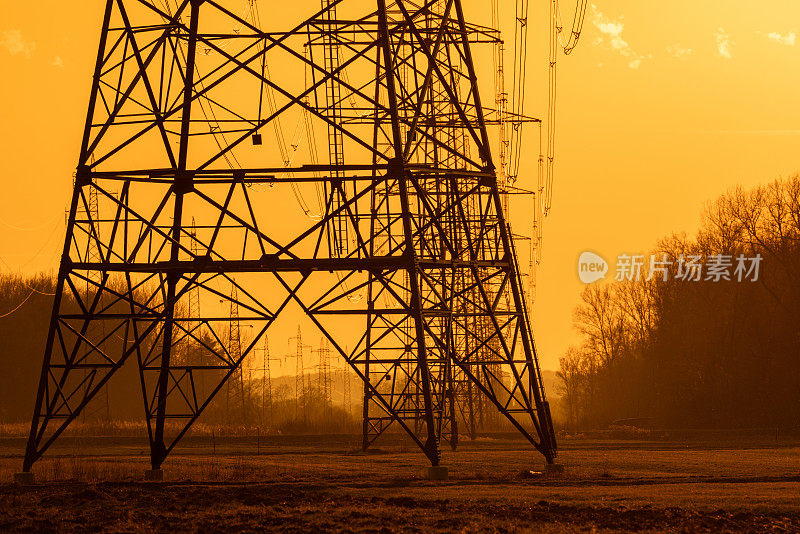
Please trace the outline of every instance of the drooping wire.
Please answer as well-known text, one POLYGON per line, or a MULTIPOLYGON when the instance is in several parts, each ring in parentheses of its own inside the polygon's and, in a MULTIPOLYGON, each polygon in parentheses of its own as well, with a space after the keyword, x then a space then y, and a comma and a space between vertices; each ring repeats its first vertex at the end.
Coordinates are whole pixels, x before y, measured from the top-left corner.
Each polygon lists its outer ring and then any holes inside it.
MULTIPOLYGON (((8 312, 4 314, 0 315, 0 319, 2 319, 10 316, 20 309, 31 297, 34 293, 39 294, 45 296, 55 296, 55 293, 51 293, 42 291, 34 287, 29 284, 20 276, 19 282, 27 288, 29 289, 29 293, 21 302, 8 312)), ((0 256, 0 261, 7 266, 9 270, 13 271, 8 263, 0 256)))
MULTIPOLYGON (((510 171, 509 153, 510 145, 508 134, 508 96, 505 87, 504 56, 505 52, 502 39, 498 39, 494 46, 493 63, 495 73, 495 103, 497 107, 497 112, 499 136, 499 157, 500 163, 499 168, 501 172, 500 178, 502 183, 512 183, 516 181, 518 175, 510 171)), ((499 0, 492 0, 491 7, 491 27, 500 30, 499 0)), ((504 198, 504 203, 507 210, 507 194, 504 198)))
MULTIPOLYGON (((546 125, 539 121, 539 153, 536 191, 533 198, 532 235, 530 242, 530 291, 532 300, 535 268, 541 259, 542 219, 548 215, 552 206, 555 142, 555 115, 557 91, 557 59, 559 48, 566 55, 572 54, 580 39, 589 0, 577 0, 569 35, 565 42, 562 38, 563 25, 560 21, 560 12, 558 0, 551 0, 550 11, 550 22, 548 80, 548 96, 546 125), (546 153, 543 140, 545 136, 544 128, 546 128, 546 153)), ((510 101, 511 117, 507 122, 500 116, 501 140, 501 161, 506 155, 508 162, 505 174, 510 184, 518 177, 522 153, 522 122, 518 119, 524 116, 528 43, 529 0, 516 0, 512 82, 510 101), (505 128, 510 127, 510 138, 507 151, 504 151, 505 128)), ((496 82, 499 113, 503 114, 504 96, 502 66, 502 46, 498 44, 494 64, 497 75, 496 82)), ((491 0, 492 25, 499 28, 499 0, 491 0)))
MULTIPOLYGON (((225 134, 222 130, 210 100, 207 111, 203 100, 197 100, 206 122, 210 124, 210 132, 226 163, 232 169, 242 167, 234 151, 223 151, 228 144, 225 134)), ((258 109, 258 125, 262 121, 265 103, 269 114, 273 114, 277 107, 273 88, 266 85, 265 80, 269 73, 269 67, 266 61, 266 42, 262 41, 261 50, 262 54, 260 87, 258 109)), ((286 141, 281 122, 280 117, 275 117, 272 121, 283 168, 290 166, 299 147, 300 126, 307 117, 302 116, 298 122, 291 145, 291 153, 287 150, 286 141)), ((240 18, 247 20, 257 28, 261 28, 261 21, 259 5, 256 0, 245 0, 245 5, 240 18)), ((291 186, 295 197, 303 213, 313 219, 321 219, 321 212, 315 215, 308 207, 297 184, 292 182, 291 186)), ((232 29, 237 34, 241 31, 242 23, 232 29)), ((172 11, 171 6, 165 5, 166 12, 171 15, 172 11)), ((186 60, 183 49, 179 47, 182 59, 186 60)), ((218 48, 225 49, 228 43, 222 43, 218 48)), ((200 89, 203 90, 203 84, 199 83, 200 89)), ((207 54, 212 49, 206 49, 207 54)))
POLYGON ((557 27, 559 42, 565 55, 569 55, 577 45, 581 35, 583 26, 585 19, 585 15, 588 5, 588 0, 576 0, 576 7, 573 16, 570 33, 567 42, 563 42, 561 34, 562 34, 564 26, 561 20, 560 8, 556 1, 557 18, 558 25, 557 27))
MULTIPOLYGON (((197 101, 206 123, 209 123, 209 132, 214 140, 229 168, 241 168, 241 165, 233 151, 225 151, 224 148, 228 146, 228 142, 217 117, 210 100, 206 95, 205 99, 208 100, 208 112, 206 109, 203 99, 198 97, 197 101)), ((198 77, 197 85, 199 86, 201 92, 205 95, 205 88, 203 82, 199 80, 200 76, 199 66, 195 64, 195 72, 198 77)), ((180 41, 176 47, 185 65, 187 64, 187 58, 180 41)), ((173 9, 168 0, 163 0, 166 14, 173 17, 173 9)), ((176 1, 175 9, 177 10, 178 6, 176 1)), ((211 51, 207 48, 206 53, 211 51)), ((220 48, 224 49, 224 44, 220 48)))
POLYGON ((6 318, 7 317, 11 315, 21 308, 30 298, 34 293, 35 291, 31 290, 28 294, 23 301, 10 311, 2 315, 0 315, 0 319, 6 318))
MULTIPOLYGON (((32 292, 45 296, 55 296, 56 293, 51 293, 42 291, 34 287, 29 284, 20 276, 19 282, 32 292)), ((14 272, 13 271, 8 263, 0 256, 0 261, 8 267, 10 271, 14 272)))
MULTIPOLYGON (((303 108, 302 112, 294 131, 288 147, 280 116, 276 116, 271 119, 283 168, 289 168, 298 152, 303 131, 303 123, 309 124, 308 109, 303 108)), ((261 79, 259 99, 259 113, 258 124, 262 121, 262 108, 265 103, 268 114, 273 115, 278 108, 277 101, 273 87, 266 84, 265 80, 269 75, 269 66, 266 60, 266 40, 262 46, 261 79)), ((322 219, 322 207, 316 214, 312 211, 305 199, 300 188, 296 182, 291 182, 291 188, 298 205, 305 215, 314 220, 322 219)), ((252 10, 254 26, 261 28, 261 20, 259 4, 254 0, 249 0, 254 7, 252 10)), ((312 141, 309 137, 309 150, 311 151, 312 141)), ((288 172, 286 176, 292 176, 288 172)))
MULTIPOLYGON (((521 117, 524 113, 526 68, 527 66, 528 22, 529 0, 517 0, 515 8, 514 66, 513 64, 511 110, 515 117, 521 117)), ((522 122, 515 121, 511 127, 510 156, 511 164, 508 174, 513 177, 517 177, 520 164, 522 148, 522 122)))
POLYGON ((540 185, 539 194, 543 196, 542 209, 542 215, 546 217, 552 208, 554 173, 556 118, 557 84, 557 64, 559 48, 566 55, 570 54, 578 44, 581 34, 588 4, 588 0, 576 0, 576 5, 569 36, 565 43, 562 39, 563 25, 560 21, 560 13, 558 0, 552 0, 550 12, 549 63, 548 82, 547 140, 544 183, 540 185))

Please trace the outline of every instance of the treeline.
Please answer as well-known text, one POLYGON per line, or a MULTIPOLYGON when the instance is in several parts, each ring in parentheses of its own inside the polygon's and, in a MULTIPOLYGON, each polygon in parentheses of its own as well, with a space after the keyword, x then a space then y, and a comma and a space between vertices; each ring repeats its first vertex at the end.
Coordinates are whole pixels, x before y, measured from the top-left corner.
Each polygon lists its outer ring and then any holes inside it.
POLYGON ((0 423, 19 422, 25 418, 30 419, 39 378, 45 343, 45 335, 51 312, 56 280, 52 276, 42 275, 25 278, 16 275, 0 274, 0 321, 0 423))
MULTIPOLYGON (((646 255, 641 278, 616 280, 588 285, 573 318, 583 342, 569 349, 560 361, 561 414, 570 429, 604 428, 610 424, 662 428, 795 428, 800 426, 800 178, 796 176, 751 190, 734 189, 706 207, 697 236, 673 235, 660 241, 655 248, 656 269, 650 271, 650 255, 646 255), (722 261, 731 261, 727 279, 717 277, 709 266, 722 261), (739 255, 745 259, 761 257, 757 277, 751 261, 737 273, 739 255), (694 256, 704 268, 699 278, 687 271, 694 256)), ((612 261, 608 278, 616 275, 612 261)))
MULTIPOLYGON (((261 378, 259 362, 250 362, 255 369, 234 375, 227 386, 223 386, 199 420, 199 424, 214 427, 225 427, 234 432, 259 427, 262 433, 336 433, 360 431, 360 421, 350 411, 358 411, 353 399, 344 399, 340 393, 329 402, 318 390, 319 377, 315 374, 306 375, 306 386, 298 399, 294 389, 295 377, 278 377, 268 382, 261 378)), ((30 277, 0 273, 0 425, 19 434, 30 421, 40 376, 47 331, 51 315, 56 282, 55 277, 42 274, 30 277)), ((100 391, 79 417, 76 426, 88 428, 87 432, 124 432, 130 425, 111 424, 115 422, 143 422, 144 414, 140 379, 135 359, 130 359, 111 379, 107 387, 100 391)), ((330 380, 339 393, 348 375, 341 371, 332 371, 330 380)), ((118 356, 122 344, 111 339, 104 347, 118 356)), ((356 401, 360 390, 354 378, 351 385, 356 401)), ((66 309, 76 305, 67 297, 66 309)), ((213 386, 210 382, 204 386, 207 390, 213 386)))

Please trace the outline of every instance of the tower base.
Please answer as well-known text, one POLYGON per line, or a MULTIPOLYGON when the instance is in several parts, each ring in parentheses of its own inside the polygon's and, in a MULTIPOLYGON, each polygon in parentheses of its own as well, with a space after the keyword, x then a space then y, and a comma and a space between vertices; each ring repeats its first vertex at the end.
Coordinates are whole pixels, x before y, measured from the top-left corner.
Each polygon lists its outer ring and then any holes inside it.
POLYGON ((163 469, 149 469, 151 470, 146 470, 144 475, 145 481, 150 482, 159 482, 163 481, 163 469))
POLYGON ((563 474, 565 469, 563 464, 557 463, 550 464, 546 464, 544 472, 547 474, 563 474))
POLYGON ((20 485, 30 485, 34 484, 35 480, 34 473, 32 472, 19 472, 14 474, 14 480, 15 484, 20 485))
POLYGON ((429 480, 436 481, 443 481, 448 480, 448 468, 441 466, 431 466, 424 472, 423 476, 429 480))

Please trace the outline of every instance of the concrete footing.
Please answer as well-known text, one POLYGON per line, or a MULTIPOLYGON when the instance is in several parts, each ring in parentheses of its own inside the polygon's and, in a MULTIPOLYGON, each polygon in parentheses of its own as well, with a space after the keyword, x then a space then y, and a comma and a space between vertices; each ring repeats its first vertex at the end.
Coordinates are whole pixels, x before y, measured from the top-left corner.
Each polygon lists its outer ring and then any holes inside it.
POLYGON ((545 469, 546 474, 564 474, 564 465, 557 463, 553 463, 551 464, 546 464, 545 469))
POLYGON ((15 484, 22 485, 29 485, 34 484, 35 480, 34 473, 32 472, 19 472, 14 474, 14 480, 15 484))
POLYGON ((428 480, 437 481, 441 481, 448 480, 448 468, 441 466, 429 466, 424 474, 428 480))
POLYGON ((144 475, 145 481, 152 482, 159 482, 163 481, 163 469, 152 469, 150 470, 146 470, 144 475))

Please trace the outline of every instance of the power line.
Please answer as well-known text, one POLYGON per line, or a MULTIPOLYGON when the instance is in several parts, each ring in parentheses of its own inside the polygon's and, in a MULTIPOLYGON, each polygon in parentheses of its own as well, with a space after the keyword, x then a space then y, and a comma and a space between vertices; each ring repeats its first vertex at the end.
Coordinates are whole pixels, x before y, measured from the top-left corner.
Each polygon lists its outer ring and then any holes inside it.
POLYGON ((21 303, 19 304, 13 309, 5 314, 1 315, 0 314, 0 319, 5 318, 11 315, 21 308, 30 298, 30 297, 34 294, 35 290, 33 290, 29 292, 29 293, 21 303))
POLYGON ((588 0, 577 0, 569 37, 564 44, 561 39, 563 28, 560 18, 559 0, 552 0, 550 14, 550 34, 548 88, 547 145, 545 183, 540 185, 540 193, 543 197, 542 208, 542 215, 546 217, 552 208, 555 150, 556 116, 557 84, 557 62, 559 48, 566 55, 570 54, 578 44, 581 34, 588 4, 588 0))

